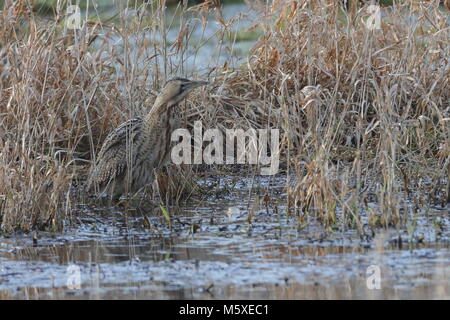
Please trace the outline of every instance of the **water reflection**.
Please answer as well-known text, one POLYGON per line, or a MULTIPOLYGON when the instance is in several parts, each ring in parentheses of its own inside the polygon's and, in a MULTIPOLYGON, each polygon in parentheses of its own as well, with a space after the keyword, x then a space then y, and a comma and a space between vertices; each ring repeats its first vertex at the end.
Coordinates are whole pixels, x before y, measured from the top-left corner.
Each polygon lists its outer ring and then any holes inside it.
POLYGON ((87 211, 79 216, 80 223, 68 232, 58 235, 42 234, 35 248, 29 236, 0 240, 0 299, 85 299, 264 299, 422 299, 450 297, 450 254, 447 230, 438 243, 432 239, 432 222, 435 215, 448 220, 442 212, 428 213, 429 221, 419 223, 417 232, 425 234, 425 243, 407 241, 409 233, 405 230, 376 230, 375 238, 362 240, 354 231, 329 232, 311 218, 308 228, 298 231, 294 217, 286 216, 282 207, 285 183, 283 179, 272 181, 262 181, 259 187, 276 193, 280 200, 278 213, 262 205, 257 195, 253 194, 249 203, 249 189, 251 185, 243 179, 236 192, 203 203, 195 209, 189 206, 173 217, 172 229, 169 229, 163 218, 150 210, 126 212, 120 209, 87 211), (70 290, 67 286, 69 265, 78 265, 81 275, 81 290, 70 290), (368 267, 374 265, 381 269, 381 289, 370 290, 367 285, 368 267), (153 229, 142 227, 145 214, 153 229), (253 222, 248 224, 248 210, 252 210, 253 222), (394 240, 400 236, 405 239, 402 246, 394 240), (193 233, 192 224, 199 225, 193 233), (232 219, 228 216, 232 207, 232 219))

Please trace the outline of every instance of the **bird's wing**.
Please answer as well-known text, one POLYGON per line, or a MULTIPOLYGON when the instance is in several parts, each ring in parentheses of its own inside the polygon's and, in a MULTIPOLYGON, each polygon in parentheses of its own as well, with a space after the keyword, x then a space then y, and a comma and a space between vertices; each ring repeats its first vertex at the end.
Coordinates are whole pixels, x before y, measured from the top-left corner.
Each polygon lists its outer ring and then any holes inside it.
POLYGON ((127 165, 127 155, 131 151, 130 147, 138 141, 141 131, 143 122, 142 118, 134 118, 123 123, 107 136, 97 157, 95 165, 91 174, 90 184, 95 183, 99 184, 106 183, 119 176, 125 172, 127 165))

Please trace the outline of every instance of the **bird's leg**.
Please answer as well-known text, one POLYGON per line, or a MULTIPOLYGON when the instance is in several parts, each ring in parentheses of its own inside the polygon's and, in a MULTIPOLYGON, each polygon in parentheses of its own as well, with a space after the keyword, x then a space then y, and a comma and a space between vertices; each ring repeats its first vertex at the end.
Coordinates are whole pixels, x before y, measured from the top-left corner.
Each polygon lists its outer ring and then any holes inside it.
POLYGON ((144 202, 145 198, 145 197, 148 193, 151 187, 147 186, 144 186, 144 187, 135 192, 131 192, 124 196, 120 199, 119 198, 117 204, 118 206, 129 207, 127 206, 135 207, 139 207, 144 202))

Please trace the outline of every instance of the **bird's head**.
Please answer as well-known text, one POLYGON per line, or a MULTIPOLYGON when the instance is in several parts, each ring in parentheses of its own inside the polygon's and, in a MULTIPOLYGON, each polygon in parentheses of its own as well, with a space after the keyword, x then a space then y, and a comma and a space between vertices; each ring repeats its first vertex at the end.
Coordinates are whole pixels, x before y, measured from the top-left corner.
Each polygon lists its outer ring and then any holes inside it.
POLYGON ((186 97, 190 91, 191 91, 195 88, 208 84, 208 82, 204 81, 196 81, 183 78, 174 78, 168 81, 167 81, 157 99, 159 103, 167 104, 167 106, 172 106, 178 103, 186 97))

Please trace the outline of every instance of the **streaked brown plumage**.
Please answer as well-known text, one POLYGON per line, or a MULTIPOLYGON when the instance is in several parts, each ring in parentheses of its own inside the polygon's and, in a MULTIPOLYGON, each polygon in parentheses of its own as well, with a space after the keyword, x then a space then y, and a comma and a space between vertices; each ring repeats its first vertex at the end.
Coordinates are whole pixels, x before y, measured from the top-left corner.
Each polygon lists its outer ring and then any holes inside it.
POLYGON ((87 190, 107 194, 113 198, 117 198, 125 194, 134 194, 146 186, 151 185, 154 179, 154 173, 167 163, 170 153, 170 140, 172 132, 180 126, 180 113, 176 107, 179 102, 183 100, 192 89, 208 83, 203 81, 194 81, 182 78, 175 78, 168 81, 162 90, 148 114, 143 118, 130 119, 122 124, 107 136, 92 168, 87 185, 87 190))

